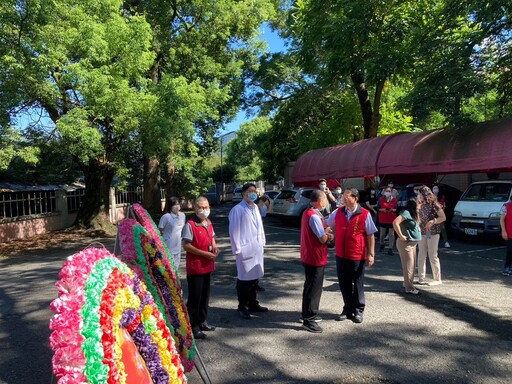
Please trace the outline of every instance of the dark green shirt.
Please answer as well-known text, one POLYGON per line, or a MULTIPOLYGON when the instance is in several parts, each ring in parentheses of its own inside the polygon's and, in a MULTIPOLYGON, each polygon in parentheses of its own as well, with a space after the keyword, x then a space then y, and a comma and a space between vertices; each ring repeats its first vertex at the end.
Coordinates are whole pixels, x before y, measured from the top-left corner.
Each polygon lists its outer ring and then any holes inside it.
POLYGON ((421 233, 419 225, 411 216, 408 210, 404 210, 399 214, 403 217, 403 221, 400 224, 400 228, 403 234, 408 240, 413 241, 421 241, 421 233))

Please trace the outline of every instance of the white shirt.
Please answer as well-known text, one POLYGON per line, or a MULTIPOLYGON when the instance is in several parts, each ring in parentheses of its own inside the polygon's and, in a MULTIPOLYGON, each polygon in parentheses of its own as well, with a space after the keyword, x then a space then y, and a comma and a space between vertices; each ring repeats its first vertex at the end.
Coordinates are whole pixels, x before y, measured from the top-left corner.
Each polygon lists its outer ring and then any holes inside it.
POLYGON ((186 220, 185 214, 182 212, 178 212, 178 215, 171 213, 167 213, 162 216, 160 220, 158 225, 159 229, 163 229, 163 237, 165 241, 168 248, 172 255, 176 255, 181 253, 181 245, 182 247, 181 236, 182 230, 185 224, 186 220))
POLYGON ((232 208, 229 214, 229 230, 232 253, 236 256, 237 274, 238 279, 246 281, 258 279, 262 277, 264 272, 263 248, 266 242, 262 219, 258 208, 255 204, 250 205, 245 201, 243 201, 232 208))
MULTIPOLYGON (((370 214, 368 214, 366 219, 365 222, 365 230, 367 235, 369 235, 373 234, 377 232, 377 227, 376 227, 370 214)), ((342 209, 343 208, 339 208, 332 212, 331 215, 327 218, 325 219, 328 226, 334 229, 335 227, 335 219, 338 209, 342 209)), ((357 209, 359 205, 360 204, 356 204, 354 211, 350 211, 347 207, 346 212, 346 214, 347 220, 351 220, 350 219, 353 214, 357 209)))

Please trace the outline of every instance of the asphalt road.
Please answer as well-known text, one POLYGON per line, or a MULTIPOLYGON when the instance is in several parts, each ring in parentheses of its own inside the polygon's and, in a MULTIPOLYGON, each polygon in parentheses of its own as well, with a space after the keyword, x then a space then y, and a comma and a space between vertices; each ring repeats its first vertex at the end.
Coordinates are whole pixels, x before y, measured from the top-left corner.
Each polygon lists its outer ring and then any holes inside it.
MULTIPOLYGON (((511 295, 512 277, 501 276, 505 249, 502 242, 450 241, 453 248, 440 250, 443 285, 434 287, 418 287, 424 293, 420 296, 404 295, 402 287, 399 255, 377 254, 375 266, 366 272, 367 305, 363 324, 333 320, 341 310, 342 302, 335 274, 334 253, 330 254, 321 304, 323 334, 312 334, 302 329, 299 322, 303 278, 303 270, 299 260, 299 227, 282 226, 277 220, 270 218, 265 221, 267 244, 265 264, 266 274, 261 283, 267 290, 259 294, 261 304, 270 307, 270 312, 244 320, 237 316, 235 284, 236 276, 234 259, 230 252, 227 228, 227 216, 231 204, 211 209, 221 253, 213 281, 210 304, 209 322, 217 326, 217 331, 208 333, 208 338, 197 342, 198 348, 213 383, 476 383, 498 384, 512 382, 512 308, 511 295)), ((65 257, 83 248, 87 244, 76 242, 43 252, 36 252, 0 261, 0 383, 23 384, 56 382, 51 372, 51 356, 48 323, 52 315, 48 305, 56 296, 55 282, 65 257)), ((189 376, 189 383, 202 383, 199 373, 195 369, 189 376)), ((113 239, 98 239, 111 251, 114 246, 113 239)))

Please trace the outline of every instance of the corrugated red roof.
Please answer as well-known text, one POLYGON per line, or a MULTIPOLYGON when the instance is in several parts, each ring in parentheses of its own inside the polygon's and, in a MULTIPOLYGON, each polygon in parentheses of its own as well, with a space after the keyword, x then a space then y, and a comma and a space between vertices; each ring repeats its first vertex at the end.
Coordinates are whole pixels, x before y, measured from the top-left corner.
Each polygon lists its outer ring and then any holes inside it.
POLYGON ((433 173, 437 174, 479 172, 499 172, 512 170, 512 119, 476 124, 470 127, 456 129, 442 129, 418 133, 399 133, 360 141, 353 143, 311 151, 303 155, 295 162, 292 178, 295 186, 315 185, 320 177, 329 180, 338 180, 343 178, 381 176, 389 174, 420 174, 433 173))

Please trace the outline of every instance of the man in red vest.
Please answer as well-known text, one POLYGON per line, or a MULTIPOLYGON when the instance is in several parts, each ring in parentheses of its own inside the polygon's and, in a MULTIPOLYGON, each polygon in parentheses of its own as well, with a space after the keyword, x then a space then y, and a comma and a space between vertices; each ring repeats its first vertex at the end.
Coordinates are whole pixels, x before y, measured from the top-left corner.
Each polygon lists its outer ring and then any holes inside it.
POLYGON ((186 266, 188 289, 187 307, 194 336, 197 339, 205 339, 206 335, 202 331, 214 331, 215 327, 208 324, 207 320, 209 299, 210 295, 210 284, 211 274, 215 269, 215 262, 218 252, 213 227, 211 222, 208 218, 210 211, 209 201, 203 196, 196 199, 194 203, 195 214, 185 225, 182 233, 183 247, 186 252, 186 266))
POLYGON ((378 231, 369 212, 358 204, 359 193, 355 188, 345 189, 343 197, 344 206, 337 209, 326 219, 326 224, 335 230, 335 244, 337 276, 344 303, 343 310, 336 320, 340 321, 350 319, 356 323, 362 323, 365 305, 364 286, 364 271, 366 262, 370 268, 374 264, 375 246, 374 233, 378 231))
POLYGON ((506 242, 507 247, 506 252, 505 264, 504 269, 502 274, 505 276, 512 276, 512 202, 507 202, 503 207, 501 212, 502 214, 500 218, 501 234, 502 237, 506 242))
POLYGON ((311 195, 310 200, 310 207, 303 213, 301 225, 301 238, 300 242, 301 258, 305 273, 305 280, 302 299, 302 314, 303 328, 312 333, 321 333, 322 329, 317 323, 322 320, 318 315, 318 310, 322 292, 325 266, 327 263, 327 242, 333 239, 334 237, 330 228, 326 226, 325 221, 321 213, 324 208, 328 204, 326 194, 320 190, 314 190, 311 195))

